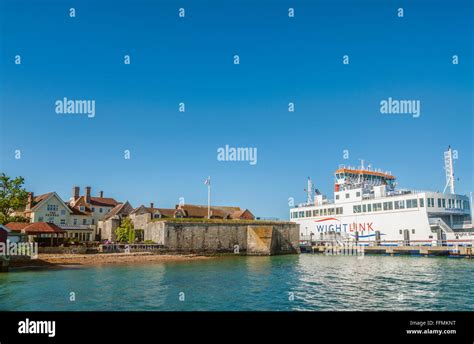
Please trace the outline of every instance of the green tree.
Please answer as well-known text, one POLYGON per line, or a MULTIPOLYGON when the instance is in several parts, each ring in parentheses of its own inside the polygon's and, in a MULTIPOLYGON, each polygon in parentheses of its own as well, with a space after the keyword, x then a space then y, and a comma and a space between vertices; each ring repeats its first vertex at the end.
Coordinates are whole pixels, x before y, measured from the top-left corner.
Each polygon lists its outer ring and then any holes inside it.
POLYGON ((0 219, 1 223, 8 222, 13 212, 17 210, 22 210, 26 205, 28 196, 28 192, 23 188, 24 178, 20 176, 13 179, 9 177, 4 173, 0 173, 0 219))
POLYGON ((115 230, 116 238, 118 242, 124 242, 133 243, 135 239, 135 232, 133 224, 130 218, 125 218, 121 223, 119 227, 115 230))

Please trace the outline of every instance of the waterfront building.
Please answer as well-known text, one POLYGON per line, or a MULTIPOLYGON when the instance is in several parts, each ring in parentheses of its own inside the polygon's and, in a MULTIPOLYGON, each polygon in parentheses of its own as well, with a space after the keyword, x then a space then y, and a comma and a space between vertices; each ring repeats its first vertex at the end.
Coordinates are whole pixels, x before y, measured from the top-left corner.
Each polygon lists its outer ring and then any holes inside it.
POLYGON ((98 233, 97 224, 119 204, 115 199, 104 197, 103 191, 99 192, 98 196, 91 196, 91 187, 86 186, 84 195, 80 196, 80 187, 73 187, 72 196, 68 202, 64 202, 55 191, 35 196, 32 191, 28 195, 27 205, 23 211, 18 211, 13 215, 20 215, 26 217, 32 223, 41 222, 52 223, 66 231, 65 238, 74 238, 80 241, 87 241, 100 240, 100 233, 98 233))
POLYGON ((62 243, 63 239, 67 236, 67 232, 63 229, 53 223, 44 222, 22 223, 14 222, 4 225, 8 230, 12 232, 16 232, 16 234, 10 233, 14 236, 18 236, 17 241, 25 241, 23 237, 25 234, 27 237, 27 241, 32 242, 36 242, 40 245, 45 246, 56 246, 62 243))
MULTIPOLYGON (((103 219, 99 220, 97 233, 98 233, 99 240, 104 240, 115 241, 116 239, 115 231, 120 225, 123 219, 127 217, 131 214, 134 209, 130 203, 127 201, 124 203, 119 203, 106 214, 103 219)), ((143 235, 142 231, 136 231, 136 236, 137 241, 143 241, 143 235)))

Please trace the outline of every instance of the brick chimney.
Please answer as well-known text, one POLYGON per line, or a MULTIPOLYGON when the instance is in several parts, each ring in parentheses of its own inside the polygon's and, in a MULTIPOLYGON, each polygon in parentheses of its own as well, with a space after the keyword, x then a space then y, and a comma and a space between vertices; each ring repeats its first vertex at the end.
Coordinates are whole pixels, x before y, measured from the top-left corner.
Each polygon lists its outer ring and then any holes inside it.
POLYGON ((85 189, 85 201, 86 203, 90 203, 91 197, 91 188, 90 186, 86 186, 85 189))
POLYGON ((99 197, 102 198, 103 198, 103 196, 104 192, 102 191, 99 192, 99 197))
POLYGON ((152 201, 150 204, 150 208, 154 209, 152 208, 154 208, 154 204, 152 201))
POLYGON ((32 206, 32 201, 33 203, 34 196, 33 192, 28 192, 28 197, 26 206, 25 210, 31 210, 32 206))
POLYGON ((79 198, 80 188, 78 186, 74 186, 72 189, 72 197, 74 201, 78 199, 79 198))

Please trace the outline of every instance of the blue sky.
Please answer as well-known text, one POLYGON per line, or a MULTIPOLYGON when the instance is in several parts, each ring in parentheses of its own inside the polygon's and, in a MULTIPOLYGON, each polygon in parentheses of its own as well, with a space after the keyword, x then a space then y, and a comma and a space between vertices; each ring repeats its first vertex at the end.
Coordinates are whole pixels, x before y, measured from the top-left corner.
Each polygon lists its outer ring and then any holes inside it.
POLYGON ((356 165, 362 158, 376 167, 393 171, 402 187, 443 191, 444 184, 443 151, 451 144, 460 154, 456 163, 457 191, 464 194, 473 191, 473 10, 471 1, 117 1, 20 1, 0 0, 1 41, 0 70, 1 151, 0 170, 12 176, 24 175, 27 188, 38 194, 55 190, 66 200, 73 185, 91 185, 94 194, 101 190, 120 201, 128 200, 135 206, 152 202, 161 207, 172 207, 183 196, 186 203, 203 204, 207 203, 207 190, 203 182, 208 175, 212 176, 213 204, 236 205, 251 209, 257 216, 288 218, 288 196, 303 202, 306 179, 309 175, 321 191, 331 195, 334 170, 342 163, 356 165), (421 117, 379 114, 380 101, 388 98, 421 100, 421 117), (56 114, 54 102, 63 98, 96 100, 96 117, 56 114), (217 149, 226 145, 237 147, 257 147, 259 163, 217 161, 217 149), (289 102, 295 102, 296 111, 292 114, 286 109, 289 102), (185 7, 186 18, 178 18, 178 7, 185 7), (295 18, 287 18, 288 7, 295 7, 295 18), (122 57, 128 53, 132 63, 124 66, 122 57), (68 16, 69 7, 76 8, 76 19, 68 16), (179 102, 186 103, 186 113, 178 112, 179 102), (14 56, 20 54, 22 65, 14 65, 14 56), (350 65, 342 65, 342 56, 348 54, 350 65), (21 149, 22 157, 16 161, 14 154, 15 149, 21 149), (398 7, 404 7, 404 18, 397 17, 398 7), (234 54, 240 55, 240 65, 233 65, 234 54), (125 149, 131 152, 131 160, 122 158, 125 149), (451 64, 454 54, 459 56, 459 65, 451 64), (350 160, 343 160, 344 149, 349 150, 350 160))

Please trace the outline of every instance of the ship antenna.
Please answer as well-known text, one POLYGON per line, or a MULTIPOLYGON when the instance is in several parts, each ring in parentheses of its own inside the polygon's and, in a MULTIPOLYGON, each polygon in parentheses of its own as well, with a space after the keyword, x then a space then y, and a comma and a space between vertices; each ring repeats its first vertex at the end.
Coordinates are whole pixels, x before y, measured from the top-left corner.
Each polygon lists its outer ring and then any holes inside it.
POLYGON ((307 188, 305 191, 306 191, 307 195, 307 204, 312 204, 313 200, 313 184, 310 178, 311 177, 308 177, 307 188))
POLYGON ((451 146, 448 146, 448 151, 444 152, 445 171, 446 177, 446 184, 443 193, 445 193, 449 185, 451 195, 455 193, 454 175, 453 156, 451 146))

